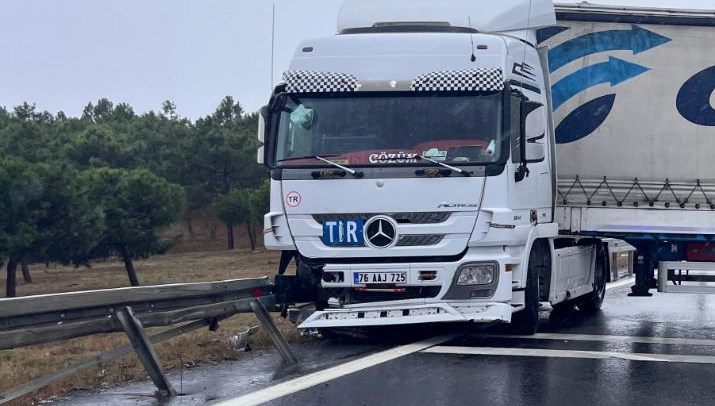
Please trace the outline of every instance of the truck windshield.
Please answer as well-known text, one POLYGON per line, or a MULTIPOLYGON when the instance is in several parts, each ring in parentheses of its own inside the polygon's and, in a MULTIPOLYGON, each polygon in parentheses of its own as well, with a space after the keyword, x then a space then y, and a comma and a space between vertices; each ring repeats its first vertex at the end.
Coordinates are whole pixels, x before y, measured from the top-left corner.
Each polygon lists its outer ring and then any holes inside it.
POLYGON ((339 164, 351 166, 374 166, 424 164, 420 156, 453 165, 476 165, 494 163, 501 158, 501 94, 413 94, 398 95, 392 93, 388 95, 313 96, 305 97, 291 96, 281 114, 277 135, 276 162, 282 167, 318 166, 325 165, 312 157, 319 156, 331 156, 330 160, 339 164))

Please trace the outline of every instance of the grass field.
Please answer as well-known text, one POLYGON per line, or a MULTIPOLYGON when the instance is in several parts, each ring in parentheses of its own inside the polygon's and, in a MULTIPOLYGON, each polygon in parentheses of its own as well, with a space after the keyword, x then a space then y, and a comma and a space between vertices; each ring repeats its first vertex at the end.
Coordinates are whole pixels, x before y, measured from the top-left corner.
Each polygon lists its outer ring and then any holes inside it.
MULTIPOLYGON (((178 254, 153 257, 144 261, 136 261, 136 267, 142 285, 197 282, 256 277, 275 274, 279 257, 275 252, 259 251, 233 251, 229 252, 178 254)), ((0 392, 84 359, 127 343, 125 334, 108 334, 76 339, 60 343, 41 345, 0 352, 0 392)), ((165 369, 170 370, 215 364, 240 357, 243 352, 234 348, 228 340, 232 335, 258 323, 253 315, 239 315, 223 322, 218 332, 202 330, 172 339, 155 347, 165 369)), ((76 268, 51 265, 47 268, 43 265, 31 266, 34 284, 24 285, 19 275, 18 296, 97 289, 104 289, 128 286, 128 279, 122 263, 117 260, 93 264, 92 268, 76 268)), ((148 379, 136 356, 130 355, 49 387, 19 400, 12 404, 21 405, 37 404, 40 400, 63 394, 74 389, 107 387, 122 382, 148 379)), ((298 340, 294 326, 276 317, 277 324, 291 340, 298 340)), ((251 341, 254 349, 267 348, 271 344, 261 330, 251 341)), ((0 277, 0 283, 4 287, 5 280, 0 277)), ((159 329, 149 329, 152 334, 159 329)))

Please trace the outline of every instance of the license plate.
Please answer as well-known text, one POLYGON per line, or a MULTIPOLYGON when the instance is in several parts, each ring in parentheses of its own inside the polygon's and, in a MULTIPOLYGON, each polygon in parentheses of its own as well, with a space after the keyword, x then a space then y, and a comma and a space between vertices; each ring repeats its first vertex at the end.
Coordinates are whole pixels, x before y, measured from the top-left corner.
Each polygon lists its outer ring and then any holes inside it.
POLYGON ((354 283, 358 284, 407 284, 406 272, 354 272, 354 283))
POLYGON ((364 222, 361 218, 356 220, 341 220, 327 221, 323 223, 323 243, 328 246, 364 246, 364 222))

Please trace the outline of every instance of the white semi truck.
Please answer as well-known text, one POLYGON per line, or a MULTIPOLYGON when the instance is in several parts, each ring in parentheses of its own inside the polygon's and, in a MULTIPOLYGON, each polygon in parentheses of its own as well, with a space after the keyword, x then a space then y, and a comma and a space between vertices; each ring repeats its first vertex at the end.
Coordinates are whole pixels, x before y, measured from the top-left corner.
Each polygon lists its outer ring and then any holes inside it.
POLYGON ((715 110, 711 102, 715 88, 715 17, 713 13, 599 7, 586 5, 556 7, 548 0, 346 0, 340 11, 337 36, 304 41, 261 114, 259 160, 271 169, 271 212, 266 215, 264 233, 266 248, 284 251, 275 288, 280 303, 315 302, 317 309, 300 327, 321 328, 466 321, 511 323, 514 331, 525 335, 537 331, 539 305, 577 306, 585 312, 599 309, 604 298, 609 258, 603 238, 622 238, 637 248, 635 294, 649 294, 657 261, 686 259, 687 251, 704 250, 715 235, 715 177, 709 169, 715 147, 715 110), (297 273, 285 272, 290 259, 296 258, 297 273))

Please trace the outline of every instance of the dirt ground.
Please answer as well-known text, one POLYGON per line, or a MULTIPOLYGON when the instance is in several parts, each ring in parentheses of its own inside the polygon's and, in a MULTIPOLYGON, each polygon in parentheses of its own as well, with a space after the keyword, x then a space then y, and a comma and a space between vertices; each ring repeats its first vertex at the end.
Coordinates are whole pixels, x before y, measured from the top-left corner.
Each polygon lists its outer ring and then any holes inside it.
MULTIPOLYGON (((136 262, 136 268, 142 285, 212 281, 266 276, 275 274, 279 257, 276 252, 239 250, 229 252, 191 253, 163 255, 136 262)), ((126 337, 122 334, 109 334, 76 339, 61 343, 41 345, 0 352, 0 392, 43 375, 127 343, 126 337)), ((244 352, 231 344, 230 337, 258 323, 253 315, 239 315, 223 322, 218 332, 202 330, 169 340, 155 347, 166 370, 174 370, 218 363, 240 357, 244 352)), ((21 274, 18 283, 18 296, 123 287, 129 284, 122 262, 112 260, 93 264, 92 268, 77 268, 54 265, 47 267, 40 265, 30 266, 34 284, 23 284, 21 274)), ((135 355, 131 355, 91 370, 22 398, 11 404, 20 405, 37 404, 41 401, 80 388, 100 388, 127 381, 149 379, 135 355)), ((276 322, 291 340, 299 340, 293 325, 277 317, 276 322)), ((254 349, 267 348, 271 343, 260 329, 251 342, 254 349)), ((0 276, 0 287, 6 282, 0 276)), ((159 329, 150 329, 150 334, 154 333, 159 329)))

